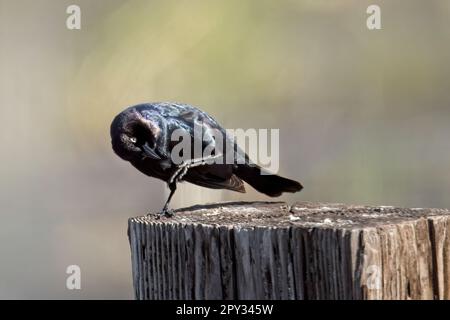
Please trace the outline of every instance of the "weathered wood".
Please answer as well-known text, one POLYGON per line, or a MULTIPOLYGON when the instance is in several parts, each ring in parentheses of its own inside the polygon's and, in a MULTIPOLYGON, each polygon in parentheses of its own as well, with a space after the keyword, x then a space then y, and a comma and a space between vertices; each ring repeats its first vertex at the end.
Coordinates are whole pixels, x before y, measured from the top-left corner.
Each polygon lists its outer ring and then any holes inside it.
POLYGON ((133 283, 136 299, 450 299, 450 210, 434 209, 356 206, 302 202, 289 206, 284 203, 265 202, 249 203, 240 202, 198 206, 179 210, 173 218, 138 217, 129 219, 129 236, 132 260, 133 283))

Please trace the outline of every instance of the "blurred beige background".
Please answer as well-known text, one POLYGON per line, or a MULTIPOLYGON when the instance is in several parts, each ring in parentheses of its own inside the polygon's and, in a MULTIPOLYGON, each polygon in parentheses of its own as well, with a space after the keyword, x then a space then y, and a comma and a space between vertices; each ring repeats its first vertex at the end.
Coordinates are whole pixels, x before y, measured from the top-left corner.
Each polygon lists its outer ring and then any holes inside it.
MULTIPOLYGON (((127 233, 127 218, 160 209, 164 201, 165 186, 161 182, 145 177, 113 154, 110 146, 109 127, 112 117, 128 105, 149 101, 180 101, 200 106, 228 128, 280 128, 281 174, 300 180, 306 188, 300 194, 280 198, 286 201, 303 200, 420 207, 449 207, 450 175, 450 94, 448 88, 450 81, 450 2, 446 0, 363 1, 359 0, 210 1, 76 0, 0 0, 0 215, 0 298, 90 298, 133 298, 127 233), (382 31, 369 31, 366 27, 366 7, 373 3, 380 5, 382 12, 382 31), (82 273, 82 290, 67 291, 65 268, 71 264, 80 265, 82 273), (71 4, 80 5, 82 12, 82 29, 74 32, 66 28, 66 7, 71 4)), ((246 199, 268 199, 251 191, 248 195, 210 190, 184 185, 175 197, 174 206, 225 200, 246 199)))

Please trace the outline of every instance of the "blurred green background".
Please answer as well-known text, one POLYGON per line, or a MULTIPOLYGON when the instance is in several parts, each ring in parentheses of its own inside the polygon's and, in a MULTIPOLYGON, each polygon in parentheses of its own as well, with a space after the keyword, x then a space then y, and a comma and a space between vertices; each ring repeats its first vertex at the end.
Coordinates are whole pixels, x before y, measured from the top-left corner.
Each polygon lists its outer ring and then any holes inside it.
MULTIPOLYGON (((145 177, 111 152, 109 126, 112 118, 126 106, 147 101, 180 101, 200 106, 228 128, 280 128, 281 173, 302 182, 306 188, 299 194, 279 198, 286 201, 306 200, 417 207, 449 207, 450 175, 450 93, 450 2, 446 0, 425 1, 417 0, 377 1, 345 0, 222 1, 64 0, 0 0, 0 215, 0 298, 133 298, 126 218, 162 208, 166 191, 163 182, 145 177), (366 26, 366 7, 374 3, 381 7, 382 30, 369 31, 366 26), (78 264, 82 270, 81 290, 66 290, 66 266, 78 264), (66 9, 71 3, 81 6, 82 30, 66 29, 66 9)), ((237 199, 253 200, 266 198, 251 191, 245 195, 223 191, 212 191, 184 184, 175 197, 174 206, 237 199)))

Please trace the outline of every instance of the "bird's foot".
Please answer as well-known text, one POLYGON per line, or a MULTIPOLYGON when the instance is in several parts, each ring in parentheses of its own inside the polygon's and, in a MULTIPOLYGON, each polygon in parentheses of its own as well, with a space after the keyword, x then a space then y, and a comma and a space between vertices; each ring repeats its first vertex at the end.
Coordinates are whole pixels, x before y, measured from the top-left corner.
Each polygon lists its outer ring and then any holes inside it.
POLYGON ((159 219, 164 216, 164 217, 169 218, 174 216, 174 211, 171 209, 162 209, 161 211, 156 214, 156 218, 159 219))
POLYGON ((216 155, 208 156, 203 158, 191 159, 183 161, 180 165, 177 166, 177 168, 170 178, 169 180, 169 184, 176 182, 181 182, 183 178, 187 173, 190 168, 194 167, 208 164, 208 162, 221 157, 223 156, 222 154, 218 154, 216 155))
POLYGON ((187 172, 188 168, 189 170, 189 165, 186 163, 184 162, 180 165, 179 165, 175 172, 172 175, 169 180, 169 184, 171 184, 175 182, 180 182, 182 178, 187 172))
POLYGON ((171 209, 164 209, 156 213, 155 212, 151 212, 145 215, 148 217, 150 217, 154 218, 159 219, 164 216, 165 217, 169 218, 173 216, 174 216, 174 211, 171 209))

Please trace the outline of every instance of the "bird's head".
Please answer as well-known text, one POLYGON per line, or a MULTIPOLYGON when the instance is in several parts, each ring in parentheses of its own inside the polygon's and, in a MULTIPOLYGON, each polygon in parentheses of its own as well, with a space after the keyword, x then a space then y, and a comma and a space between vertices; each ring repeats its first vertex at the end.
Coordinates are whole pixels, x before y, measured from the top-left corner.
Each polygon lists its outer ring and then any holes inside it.
POLYGON ((157 118, 154 118, 148 114, 143 115, 140 111, 133 107, 130 107, 119 114, 115 117, 111 125, 110 131, 111 137, 112 147, 115 153, 124 160, 130 161, 140 159, 144 157, 149 157, 157 160, 159 157, 155 150, 156 144, 158 139, 161 135, 161 127, 157 118))

